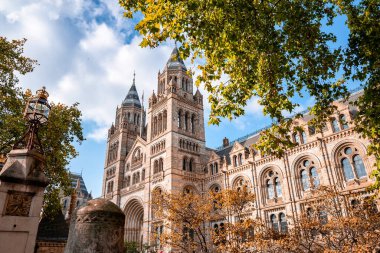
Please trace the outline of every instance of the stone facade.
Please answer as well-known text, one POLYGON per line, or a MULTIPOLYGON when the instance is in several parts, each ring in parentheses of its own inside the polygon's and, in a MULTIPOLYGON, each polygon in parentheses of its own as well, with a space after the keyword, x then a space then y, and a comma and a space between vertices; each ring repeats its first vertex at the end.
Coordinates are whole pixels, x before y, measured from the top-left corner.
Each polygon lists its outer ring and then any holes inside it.
MULTIPOLYGON (((294 124, 295 129, 301 127, 303 131, 295 130, 292 134, 294 141, 300 144, 296 147, 287 151, 281 160, 273 156, 264 156, 251 147, 260 138, 258 133, 231 143, 225 137, 222 147, 217 149, 205 148, 203 97, 199 91, 193 92, 193 81, 187 74, 186 66, 179 57, 177 49, 174 49, 162 73, 158 72, 157 94, 153 91, 147 111, 147 125, 142 121, 146 112, 140 102, 134 82, 129 93, 121 106, 116 109, 116 124, 111 126, 108 137, 103 184, 103 196, 117 204, 126 213, 125 241, 136 241, 140 245, 147 243, 150 234, 162 230, 161 224, 152 217, 150 203, 152 191, 158 188, 167 191, 192 189, 200 193, 231 187, 238 187, 244 184, 249 185, 257 196, 255 210, 248 214, 254 217, 261 217, 276 227, 287 226, 286 216, 295 217, 307 207, 303 200, 309 194, 311 189, 320 185, 337 185, 344 191, 362 191, 373 182, 368 176, 374 168, 374 157, 368 156, 366 151, 369 141, 361 138, 353 129, 352 121, 357 110, 346 102, 336 101, 337 114, 332 116, 322 133, 316 133, 314 129, 308 126, 310 115, 306 114, 294 124)), ((360 95, 360 91, 351 96, 351 100, 355 100, 360 95)))
POLYGON ((30 253, 34 252, 35 243, 42 205, 45 187, 48 185, 48 180, 43 172, 44 162, 44 156, 34 150, 22 149, 14 149, 8 154, 8 158, 0 174, 0 252, 25 253, 30 253))

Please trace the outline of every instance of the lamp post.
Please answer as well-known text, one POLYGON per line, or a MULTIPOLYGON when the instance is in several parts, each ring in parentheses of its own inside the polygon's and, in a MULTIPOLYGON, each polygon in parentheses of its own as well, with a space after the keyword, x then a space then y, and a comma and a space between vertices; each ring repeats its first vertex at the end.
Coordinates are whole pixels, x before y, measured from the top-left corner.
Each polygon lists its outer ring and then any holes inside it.
POLYGON ((12 150, 8 153, 6 162, 3 168, 0 172, 0 214, 0 252, 32 253, 35 251, 36 237, 43 203, 44 191, 49 182, 44 172, 45 160, 42 147, 37 134, 40 126, 47 122, 51 108, 47 100, 48 94, 44 87, 28 100, 24 113, 24 119, 27 121, 28 129, 24 135, 15 143, 12 150))
POLYGON ((24 113, 24 118, 27 122, 29 126, 27 131, 19 141, 17 141, 13 147, 13 149, 25 149, 30 150, 34 149, 43 155, 43 149, 40 141, 38 137, 38 133, 39 127, 47 122, 51 108, 49 104, 47 99, 49 95, 44 86, 42 89, 36 91, 36 95, 31 97, 28 101, 24 113))

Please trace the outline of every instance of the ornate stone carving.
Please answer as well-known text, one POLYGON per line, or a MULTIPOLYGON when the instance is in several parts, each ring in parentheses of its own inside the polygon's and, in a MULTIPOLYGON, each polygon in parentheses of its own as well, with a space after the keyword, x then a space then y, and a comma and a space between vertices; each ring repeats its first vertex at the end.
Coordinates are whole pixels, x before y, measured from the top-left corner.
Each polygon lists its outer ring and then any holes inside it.
POLYGON ((9 191, 8 194, 7 202, 6 206, 5 215, 14 216, 28 216, 30 210, 31 204, 33 197, 34 194, 32 193, 25 192, 9 191))

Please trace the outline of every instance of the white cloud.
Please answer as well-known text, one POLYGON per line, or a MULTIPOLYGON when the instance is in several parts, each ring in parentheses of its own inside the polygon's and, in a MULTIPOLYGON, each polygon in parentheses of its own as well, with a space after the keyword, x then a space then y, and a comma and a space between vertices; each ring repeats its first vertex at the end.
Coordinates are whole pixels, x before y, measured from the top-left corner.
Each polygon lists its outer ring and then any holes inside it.
POLYGON ((0 26, 4 28, 3 35, 10 39, 27 38, 28 40, 25 46, 25 55, 38 60, 40 65, 36 67, 35 71, 20 79, 21 86, 35 90, 43 85, 47 86, 52 101, 61 102, 68 104, 79 102, 84 120, 93 121, 97 127, 87 137, 97 140, 106 139, 106 129, 114 119, 115 107, 121 103, 127 93, 132 82, 133 71, 136 70, 136 83, 140 97, 144 89, 146 99, 156 86, 156 72, 163 67, 171 51, 171 46, 162 46, 156 49, 142 49, 139 45, 141 39, 136 36, 132 38, 125 38, 126 34, 132 34, 133 30, 126 33, 119 30, 125 30, 121 9, 116 2, 112 4, 108 1, 97 3, 81 0, 67 0, 21 1, 9 1, 0 7, 0 26), (126 40, 130 41, 127 45, 126 40))
POLYGON ((257 115, 262 115, 263 106, 259 104, 259 98, 257 97, 252 97, 247 103, 247 104, 244 109, 245 109, 245 113, 248 115, 254 115, 259 116, 257 115))
POLYGON ((86 137, 87 138, 92 139, 96 141, 101 141, 105 139, 105 136, 107 136, 109 127, 107 126, 103 126, 105 127, 97 128, 93 131, 89 133, 86 137))
MULTIPOLYGON (((127 93, 132 82, 133 72, 136 71, 136 83, 139 94, 145 93, 145 103, 156 85, 158 70, 163 68, 170 54, 173 44, 161 46, 155 49, 142 48, 138 45, 142 39, 133 32, 133 22, 122 17, 122 10, 116 1, 54 0, 16 0, 8 1, 0 6, 0 26, 3 30, 3 35, 11 39, 26 37, 28 40, 25 46, 25 55, 38 60, 40 64, 32 73, 20 78, 20 84, 25 88, 37 89, 45 85, 51 95, 50 100, 69 104, 80 102, 79 107, 83 114, 83 119, 94 123, 95 127, 86 137, 98 141, 106 138, 107 129, 114 120, 115 107, 120 104, 127 93)), ((247 116, 258 116, 263 108, 257 104, 257 98, 252 98, 245 107, 247 116)), ((205 123, 210 111, 210 106, 207 100, 208 94, 201 86, 200 90, 205 99, 205 123)), ((247 130, 247 117, 233 121, 240 130, 247 130)), ((192 67, 197 75, 198 69, 187 62, 187 67, 192 67)), ((223 80, 228 80, 224 75, 223 80)))

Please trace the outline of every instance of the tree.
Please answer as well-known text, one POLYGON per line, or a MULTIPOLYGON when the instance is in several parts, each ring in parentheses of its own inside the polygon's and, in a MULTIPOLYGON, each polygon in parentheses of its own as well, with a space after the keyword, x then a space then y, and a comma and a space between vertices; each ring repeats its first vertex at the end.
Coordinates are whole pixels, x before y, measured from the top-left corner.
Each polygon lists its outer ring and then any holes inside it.
MULTIPOLYGON (((262 0, 244 1, 240 0, 214 1, 200 1, 196 0, 174 1, 119 0, 127 18, 133 18, 138 12, 139 21, 135 27, 143 36, 142 46, 155 47, 169 38, 180 43, 180 52, 185 57, 191 56, 192 60, 202 58, 204 63, 198 66, 201 72, 196 81, 197 86, 202 83, 210 95, 211 111, 209 123, 218 124, 221 117, 233 118, 244 114, 244 107, 252 96, 258 96, 264 115, 269 115, 274 121, 273 127, 263 132, 257 148, 266 153, 282 156, 284 149, 295 146, 288 134, 292 121, 283 114, 287 111, 292 112, 298 105, 294 100, 295 95, 302 96, 308 94, 315 99, 315 105, 309 110, 314 117, 312 122, 320 132, 327 118, 336 108, 331 103, 339 98, 347 98, 348 93, 343 81, 361 80, 364 93, 357 103, 360 112, 357 118, 356 130, 364 136, 373 140, 369 151, 376 156, 379 176, 380 166, 380 124, 379 120, 380 110, 378 98, 380 94, 380 63, 378 41, 380 41, 380 7, 377 0, 314 0, 262 0), (336 36, 324 28, 333 25, 336 15, 344 15, 347 19, 346 24, 350 32, 348 45, 341 47, 335 47, 336 36), (224 73, 229 77, 229 81, 217 83, 224 73), (343 67, 344 72, 343 76, 337 75, 343 67)), ((294 118, 302 117, 298 113, 294 118)))
POLYGON ((238 190, 223 190, 220 192, 213 192, 201 194, 192 191, 184 192, 165 193, 160 191, 154 191, 152 198, 152 205, 156 224, 164 224, 164 230, 162 234, 155 234, 153 240, 158 240, 163 247, 178 248, 185 252, 215 252, 216 249, 220 252, 241 252, 249 246, 249 240, 254 224, 253 220, 243 215, 252 210, 255 197, 246 187, 238 190), (233 217, 237 222, 232 222, 233 217), (214 223, 218 226, 209 225, 214 223))
MULTIPOLYGON (((70 160, 78 155, 73 142, 81 143, 84 139, 82 132, 81 119, 81 113, 78 108, 78 104, 69 106, 59 103, 51 103, 51 110, 47 124, 39 130, 39 135, 46 158, 45 173, 50 182, 46 189, 44 201, 44 214, 49 216, 60 210, 59 195, 59 191, 62 190, 68 195, 71 190, 71 184, 68 172, 66 168, 70 160)), ((26 40, 14 40, 10 42, 3 37, 0 37, 0 47, 2 53, 0 57, 0 88, 1 92, 0 109, 0 154, 6 154, 11 150, 12 146, 26 132, 26 125, 22 114, 27 100, 31 95, 30 90, 23 93, 21 89, 17 86, 18 82, 17 73, 24 74, 33 71, 36 61, 23 56, 23 47, 26 40)))
POLYGON ((22 113, 24 108, 22 91, 17 85, 19 80, 17 76, 17 72, 23 75, 33 71, 34 67, 37 63, 36 61, 22 55, 23 53, 23 47, 26 40, 25 39, 19 40, 7 41, 5 37, 0 37, 0 84, 0 153, 6 153, 10 151, 10 144, 20 137, 20 132, 24 131, 24 125, 22 119, 22 113))
POLYGON ((304 205, 305 209, 299 218, 294 220, 294 225, 284 237, 275 242, 287 252, 374 252, 373 249, 379 249, 380 246, 378 238, 380 234, 380 215, 377 209, 375 200, 372 192, 350 193, 345 193, 335 187, 328 187, 322 186, 305 199, 304 205))
POLYGON ((184 252, 192 253, 193 251, 202 252, 211 252, 211 244, 207 237, 207 231, 206 231, 208 222, 213 219, 214 215, 212 211, 213 209, 213 203, 211 198, 190 192, 188 193, 167 193, 159 190, 155 190, 152 195, 152 210, 156 226, 163 226, 163 230, 162 233, 153 233, 153 240, 157 242, 158 246, 163 247, 177 248, 184 252))
POLYGON ((248 188, 238 189, 228 189, 217 192, 209 192, 202 195, 194 193, 169 193, 155 192, 152 197, 153 210, 156 215, 153 220, 153 224, 166 224, 162 235, 156 235, 153 240, 160 240, 161 246, 167 246, 173 249, 179 248, 184 252, 228 252, 232 253, 249 252, 344 252, 372 252, 380 247, 379 239, 380 231, 380 214, 377 209, 373 192, 344 192, 334 186, 321 186, 317 189, 313 189, 303 200, 302 205, 303 211, 296 217, 287 217, 286 227, 270 225, 264 218, 253 219, 252 215, 255 211, 254 202, 255 196, 248 188), (201 237, 203 241, 199 241, 201 237))

